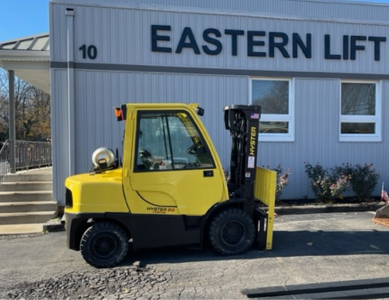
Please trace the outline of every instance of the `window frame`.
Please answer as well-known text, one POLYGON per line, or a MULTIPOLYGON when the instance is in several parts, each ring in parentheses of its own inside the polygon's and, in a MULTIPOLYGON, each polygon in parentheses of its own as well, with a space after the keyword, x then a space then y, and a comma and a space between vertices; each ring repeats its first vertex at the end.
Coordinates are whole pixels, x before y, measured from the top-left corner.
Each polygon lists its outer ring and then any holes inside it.
POLYGON ((295 80, 292 78, 284 78, 262 77, 251 77, 249 81, 249 104, 253 104, 252 94, 253 90, 253 81, 259 80, 264 81, 288 81, 288 114, 265 114, 261 112, 260 122, 269 122, 273 121, 278 122, 288 122, 288 133, 259 133, 258 137, 261 142, 295 142, 295 80))
MULTIPOLYGON (((134 136, 134 147, 135 145, 134 153, 136 153, 133 158, 133 173, 156 172, 163 172, 199 170, 203 170, 207 169, 209 170, 216 169, 216 162, 211 150, 210 149, 202 131, 200 129, 190 113, 189 111, 179 109, 179 110, 170 109, 166 110, 138 110, 137 113, 135 129, 134 136), (137 154, 139 150, 139 131, 140 122, 142 115, 153 114, 164 114, 165 119, 169 113, 177 114, 178 113, 185 113, 193 125, 197 132, 205 150, 209 155, 211 159, 212 166, 193 168, 189 167, 185 168, 181 168, 161 169, 140 169, 137 161, 138 157, 137 154)), ((171 139, 170 126, 168 129, 169 140, 171 139)), ((173 161, 174 159, 174 152, 173 154, 173 161)))
POLYGON ((339 111, 339 142, 382 142, 382 85, 381 81, 374 81, 344 80, 340 80, 339 111), (375 84, 375 115, 342 115, 342 87, 343 83, 368 84, 375 84), (375 123, 375 134, 342 134, 341 129, 342 123, 375 123))

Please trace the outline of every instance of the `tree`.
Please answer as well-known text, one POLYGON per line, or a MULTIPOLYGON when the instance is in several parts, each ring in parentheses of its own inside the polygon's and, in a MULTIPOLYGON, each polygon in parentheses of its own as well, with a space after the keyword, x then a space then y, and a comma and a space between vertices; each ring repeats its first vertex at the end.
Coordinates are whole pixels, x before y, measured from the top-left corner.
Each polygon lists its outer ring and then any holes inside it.
POLYGON ((8 98, 8 87, 4 86, 9 83, 8 82, 8 77, 7 79, 6 74, 0 67, 0 143, 8 138, 8 126, 9 122, 8 115, 8 103, 9 105, 8 98))
MULTIPOLYGON (((15 80, 14 90, 15 98, 15 120, 16 140, 43 140, 50 139, 51 135, 50 118, 50 113, 51 109, 50 102, 50 96, 36 88, 30 84, 16 77, 15 80)), ((0 140, 3 141, 9 137, 9 96, 8 75, 5 71, 0 69, 0 140)))

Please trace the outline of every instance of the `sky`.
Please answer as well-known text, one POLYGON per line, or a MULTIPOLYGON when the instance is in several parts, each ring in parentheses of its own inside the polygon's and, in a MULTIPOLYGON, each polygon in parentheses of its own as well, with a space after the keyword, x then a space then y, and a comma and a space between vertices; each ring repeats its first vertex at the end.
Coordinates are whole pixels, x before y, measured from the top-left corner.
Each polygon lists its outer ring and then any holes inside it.
MULTIPOLYGON (((49 32, 48 15, 48 6, 49 0, 0 0, 0 42, 11 40, 38 34, 49 32)), ((354 1, 380 3, 389 3, 389 0, 351 0, 354 1)))
POLYGON ((1 42, 20 38, 43 33, 49 33, 48 12, 48 6, 49 0, 0 0, 0 40, 1 42))

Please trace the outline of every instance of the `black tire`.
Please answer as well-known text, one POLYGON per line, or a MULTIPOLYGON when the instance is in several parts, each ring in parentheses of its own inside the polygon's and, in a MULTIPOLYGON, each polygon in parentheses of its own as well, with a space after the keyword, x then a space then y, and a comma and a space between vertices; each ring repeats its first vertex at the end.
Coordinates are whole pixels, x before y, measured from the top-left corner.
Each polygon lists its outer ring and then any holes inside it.
POLYGON ((234 255, 246 252, 253 244, 255 237, 255 226, 251 217, 243 210, 234 208, 230 208, 222 211, 212 220, 209 231, 210 242, 215 250, 223 255, 234 255))
POLYGON ((97 268, 102 268, 113 267, 122 262, 128 253, 129 245, 129 239, 127 233, 119 226, 110 222, 99 222, 101 223, 96 223, 85 231, 82 237, 80 245, 80 249, 83 257, 87 263, 97 268))

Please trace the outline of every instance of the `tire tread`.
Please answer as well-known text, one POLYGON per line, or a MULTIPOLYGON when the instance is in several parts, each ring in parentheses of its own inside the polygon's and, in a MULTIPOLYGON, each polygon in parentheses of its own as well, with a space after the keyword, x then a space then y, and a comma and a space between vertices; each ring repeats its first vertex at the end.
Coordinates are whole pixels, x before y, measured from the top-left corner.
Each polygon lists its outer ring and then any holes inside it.
POLYGON ((113 267, 117 265, 123 261, 127 255, 129 247, 128 239, 128 235, 123 229, 123 228, 116 224, 111 222, 99 222, 94 224, 85 231, 81 239, 80 246, 81 253, 85 261, 89 264, 97 268, 109 268, 113 267), (101 231, 110 231, 116 235, 119 240, 120 244, 121 250, 118 256, 115 256, 108 260, 102 260, 98 259, 90 252, 89 243, 91 239, 101 231))
POLYGON ((253 221, 251 217, 244 211, 240 209, 236 208, 230 208, 222 211, 218 214, 215 217, 211 222, 209 229, 209 239, 212 246, 216 251, 223 255, 234 255, 241 254, 247 251, 252 245, 254 241, 255 237, 255 226, 253 221), (218 237, 218 227, 223 220, 224 219, 234 215, 239 219, 246 223, 248 232, 248 237, 247 235, 246 241, 240 248, 236 249, 232 249, 227 245, 222 244, 222 243, 218 237))

